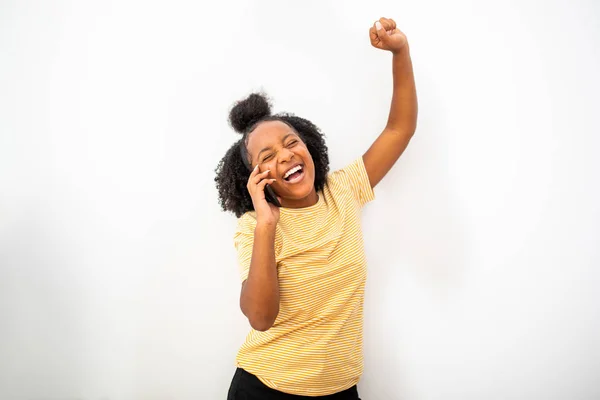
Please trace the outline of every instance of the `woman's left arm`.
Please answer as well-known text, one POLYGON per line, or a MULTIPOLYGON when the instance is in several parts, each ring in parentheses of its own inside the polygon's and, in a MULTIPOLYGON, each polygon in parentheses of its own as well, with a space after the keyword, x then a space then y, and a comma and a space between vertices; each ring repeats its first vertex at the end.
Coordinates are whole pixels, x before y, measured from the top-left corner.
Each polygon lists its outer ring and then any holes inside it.
POLYGON ((372 187, 376 186, 392 167, 406 148, 416 129, 418 106, 412 65, 408 43, 405 34, 400 31, 392 19, 381 18, 370 30, 371 43, 374 47, 392 52, 393 56, 392 68, 393 72, 393 93, 389 116, 386 127, 363 156, 365 167, 372 187))

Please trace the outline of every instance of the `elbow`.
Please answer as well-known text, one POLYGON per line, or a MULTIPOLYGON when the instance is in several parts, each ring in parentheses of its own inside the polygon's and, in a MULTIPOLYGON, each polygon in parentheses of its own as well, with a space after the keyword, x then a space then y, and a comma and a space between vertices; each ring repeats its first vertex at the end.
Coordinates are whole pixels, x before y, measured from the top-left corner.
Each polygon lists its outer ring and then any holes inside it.
POLYGON ((240 299, 240 307, 242 312, 247 318, 252 328, 255 330, 263 332, 269 330, 274 324, 279 312, 279 296, 278 291, 275 296, 270 296, 267 298, 262 298, 258 301, 248 296, 244 290, 245 286, 243 287, 240 299))
POLYGON ((255 330, 263 332, 269 330, 274 324, 278 314, 278 308, 268 313, 255 312, 246 314, 251 327, 255 330))
POLYGON ((274 320, 253 320, 249 319, 250 324, 251 326, 254 330, 264 332, 268 330, 273 326, 274 322, 274 320))
POLYGON ((400 138, 406 138, 403 140, 410 140, 414 135, 416 131, 416 124, 408 126, 406 126, 394 127, 396 126, 387 126, 386 129, 388 132, 400 138))

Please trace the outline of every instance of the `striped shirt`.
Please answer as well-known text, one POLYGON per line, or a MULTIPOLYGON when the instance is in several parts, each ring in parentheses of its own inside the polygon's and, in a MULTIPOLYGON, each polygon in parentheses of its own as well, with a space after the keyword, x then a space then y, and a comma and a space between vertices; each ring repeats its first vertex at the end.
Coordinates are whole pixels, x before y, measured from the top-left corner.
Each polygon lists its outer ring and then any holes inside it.
MULTIPOLYGON (((267 386, 286 393, 309 396, 322 396, 345 390, 357 384, 363 369, 362 339, 364 290, 366 278, 366 264, 360 220, 360 209, 375 197, 361 157, 343 169, 330 173, 315 205, 301 209, 282 208, 275 236, 275 252, 280 292, 280 309, 273 326, 265 332, 251 330, 238 353, 237 366, 255 375, 267 386)), ((255 212, 248 212, 239 219, 234 241, 237 250, 242 281, 248 277, 251 260, 256 216, 255 212)))

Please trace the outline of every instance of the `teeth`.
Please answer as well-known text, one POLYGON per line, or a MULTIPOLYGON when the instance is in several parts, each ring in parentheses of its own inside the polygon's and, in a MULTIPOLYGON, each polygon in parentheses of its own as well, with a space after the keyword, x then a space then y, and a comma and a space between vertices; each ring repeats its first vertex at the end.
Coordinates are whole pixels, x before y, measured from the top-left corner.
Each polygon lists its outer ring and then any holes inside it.
POLYGON ((300 165, 297 166, 291 169, 284 175, 284 179, 286 179, 292 174, 302 169, 300 165))

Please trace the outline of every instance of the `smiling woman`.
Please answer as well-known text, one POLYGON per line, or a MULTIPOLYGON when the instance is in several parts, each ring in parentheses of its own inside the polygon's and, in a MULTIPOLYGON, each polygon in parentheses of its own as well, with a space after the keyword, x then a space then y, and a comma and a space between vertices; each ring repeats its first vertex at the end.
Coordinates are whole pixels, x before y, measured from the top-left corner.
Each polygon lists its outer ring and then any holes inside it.
POLYGON ((258 165, 258 172, 264 172, 267 179, 272 179, 271 185, 279 197, 283 207, 294 208, 307 207, 316 203, 318 197, 313 183, 315 175, 314 164, 308 148, 293 128, 280 121, 268 121, 259 125, 249 137, 247 143, 248 153, 253 164, 258 165))
MULTIPOLYGON (((242 138, 230 148, 217 167, 216 183, 223 210, 232 212, 240 218, 244 213, 255 210, 255 205, 248 186, 250 176, 255 173, 262 179, 265 186, 268 184, 273 188, 283 207, 294 208, 304 207, 315 203, 318 196, 317 192, 323 188, 329 168, 329 157, 323 134, 312 122, 288 113, 271 114, 271 107, 265 94, 254 93, 247 98, 237 103, 231 110, 229 119, 232 126, 238 133, 242 134, 242 138), (288 177, 283 175, 299 164, 302 169, 300 176, 288 177)), ((257 193, 258 199, 265 198, 265 192, 261 190, 257 193)))
POLYGON ((265 95, 253 94, 236 104, 230 112, 231 126, 243 136, 228 151, 217 167, 216 183, 223 209, 235 213, 239 222, 233 241, 237 250, 241 281, 240 308, 253 328, 237 355, 237 369, 230 387, 228 399, 295 399, 299 398, 358 399, 357 384, 363 369, 362 346, 363 307, 366 265, 360 221, 360 211, 364 205, 374 199, 373 187, 384 177, 405 149, 416 128, 416 92, 406 37, 397 29, 393 20, 382 18, 369 30, 372 46, 393 52, 394 93, 387 126, 364 155, 340 170, 329 173, 329 159, 322 132, 309 121, 290 114, 271 115, 271 107, 265 95), (278 201, 269 198, 271 191, 278 201))

